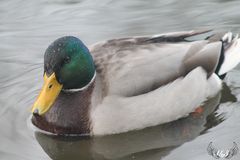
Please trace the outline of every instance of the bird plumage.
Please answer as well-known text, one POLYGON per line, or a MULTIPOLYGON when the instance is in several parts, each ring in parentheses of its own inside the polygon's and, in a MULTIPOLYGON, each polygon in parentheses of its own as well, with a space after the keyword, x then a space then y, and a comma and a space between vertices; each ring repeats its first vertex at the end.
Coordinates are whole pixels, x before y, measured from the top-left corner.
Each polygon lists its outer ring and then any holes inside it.
MULTIPOLYGON (((229 34, 221 39, 213 40, 214 35, 201 40, 189 40, 187 39, 209 31, 187 31, 185 32, 179 32, 163 34, 155 36, 132 37, 116 39, 100 42, 89 47, 89 50, 93 58, 96 69, 96 76, 92 82, 93 88, 89 97, 85 97, 76 104, 76 111, 82 106, 88 106, 85 112, 79 112, 79 120, 82 117, 88 117, 84 125, 87 125, 88 130, 86 131, 93 135, 101 135, 125 132, 135 129, 140 129, 176 120, 182 117, 186 116, 204 102, 207 98, 215 95, 221 88, 221 81, 219 77, 237 65, 240 59, 235 60, 234 65, 223 69, 227 64, 231 64, 225 54, 227 53, 239 57, 237 52, 240 48, 238 43, 239 39, 230 35, 229 34)), ((66 118, 66 120, 57 125, 66 127, 67 129, 60 133, 72 133, 67 127, 71 128, 71 124, 67 119, 69 114, 62 113, 58 115, 58 110, 55 105, 46 113, 44 121, 48 123, 54 124, 50 117, 66 118)), ((39 123, 35 120, 35 125, 44 129, 39 123)), ((83 130, 75 130, 74 133, 83 133, 83 130)), ((51 132, 58 133, 57 129, 51 132)), ((84 89, 80 91, 84 93, 84 89)), ((63 109, 67 112, 67 109, 63 109)))

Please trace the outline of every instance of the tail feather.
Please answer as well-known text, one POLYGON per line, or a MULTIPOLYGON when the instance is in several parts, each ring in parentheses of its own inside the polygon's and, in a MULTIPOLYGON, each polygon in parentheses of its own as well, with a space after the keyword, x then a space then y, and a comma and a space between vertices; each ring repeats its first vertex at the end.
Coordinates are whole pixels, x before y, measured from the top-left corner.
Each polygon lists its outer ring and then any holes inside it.
POLYGON ((223 45, 222 50, 222 51, 219 62, 217 69, 216 68, 216 73, 220 76, 224 75, 225 74, 232 69, 237 66, 240 61, 240 40, 238 37, 238 35, 234 36, 233 35, 231 32, 227 32, 222 38, 223 45))

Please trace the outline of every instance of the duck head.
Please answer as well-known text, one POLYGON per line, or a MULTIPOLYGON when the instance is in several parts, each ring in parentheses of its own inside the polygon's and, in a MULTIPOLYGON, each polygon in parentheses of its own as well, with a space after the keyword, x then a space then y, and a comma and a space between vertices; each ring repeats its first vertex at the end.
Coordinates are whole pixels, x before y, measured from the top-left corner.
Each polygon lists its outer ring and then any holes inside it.
POLYGON ((83 88, 89 84, 93 78, 95 74, 95 68, 93 60, 91 55, 88 49, 78 38, 71 36, 67 36, 58 39, 53 42, 47 49, 44 56, 44 84, 40 93, 32 108, 32 113, 40 116, 48 112, 51 107, 54 103, 58 96, 61 91, 66 91, 74 89, 79 89, 83 88))

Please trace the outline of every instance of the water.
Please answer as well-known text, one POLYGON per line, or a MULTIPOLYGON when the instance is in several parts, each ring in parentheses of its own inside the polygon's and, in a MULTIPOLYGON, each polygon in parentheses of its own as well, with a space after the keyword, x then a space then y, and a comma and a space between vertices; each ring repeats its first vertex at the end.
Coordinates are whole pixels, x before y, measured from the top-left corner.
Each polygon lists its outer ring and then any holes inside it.
MULTIPOLYGON (((227 30, 240 33, 240 14, 239 9, 240 1, 234 0, 204 0, 200 1, 182 0, 154 0, 150 1, 138 0, 123 0, 119 1, 105 0, 100 1, 94 0, 1 0, 0 5, 0 98, 0 159, 6 160, 28 160, 71 159, 120 160, 137 159, 160 160, 158 159, 171 160, 175 159, 182 160, 191 160, 214 159, 207 154, 206 148, 212 140, 217 148, 231 148, 234 141, 240 145, 240 109, 239 105, 240 93, 240 66, 227 75, 225 82, 229 87, 225 86, 221 93, 207 102, 203 116, 191 116, 172 123, 117 135, 91 138, 87 137, 75 137, 69 138, 48 136, 40 133, 35 133, 28 125, 30 113, 30 108, 42 84, 43 64, 43 54, 48 45, 55 39, 65 35, 73 35, 79 37, 87 44, 91 44, 100 40, 137 35, 142 35, 201 28, 212 28, 218 31, 227 30)), ((239 159, 239 154, 232 159, 239 159)))

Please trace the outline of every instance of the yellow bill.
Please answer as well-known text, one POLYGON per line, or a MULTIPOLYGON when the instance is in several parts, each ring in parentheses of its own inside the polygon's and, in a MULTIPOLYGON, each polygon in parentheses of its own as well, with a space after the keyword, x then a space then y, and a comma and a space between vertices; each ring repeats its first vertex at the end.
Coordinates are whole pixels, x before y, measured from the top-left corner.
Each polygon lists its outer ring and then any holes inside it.
POLYGON ((59 94, 62 88, 62 85, 59 83, 58 82, 56 78, 55 73, 51 74, 50 78, 49 76, 48 78, 45 72, 44 77, 44 84, 40 93, 31 110, 32 113, 36 113, 40 115, 42 115, 48 111, 51 107, 55 101, 59 94))

